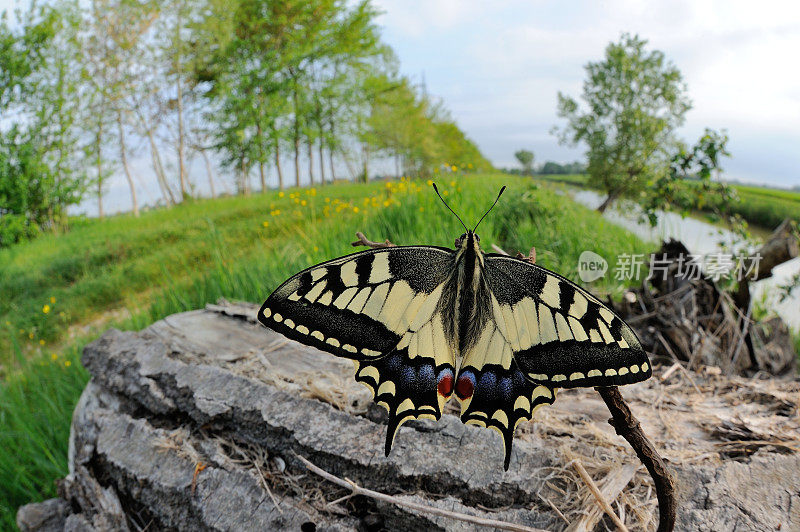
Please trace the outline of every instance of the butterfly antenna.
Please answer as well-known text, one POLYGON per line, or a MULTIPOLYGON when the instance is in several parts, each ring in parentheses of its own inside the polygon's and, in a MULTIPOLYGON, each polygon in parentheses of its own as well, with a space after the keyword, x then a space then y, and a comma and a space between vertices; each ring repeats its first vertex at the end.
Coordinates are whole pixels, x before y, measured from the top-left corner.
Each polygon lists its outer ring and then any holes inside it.
POLYGON ((495 201, 492 205, 481 218, 473 230, 473 232, 474 232, 483 220, 495 206, 498 202, 501 196, 505 190, 507 186, 503 186, 500 191, 495 201))
POLYGON ((433 187, 436 193, 445 205, 456 217, 465 229, 467 231, 469 231, 467 227, 459 216, 453 210, 447 203, 439 192, 439 191, 435 183, 433 183, 433 187))

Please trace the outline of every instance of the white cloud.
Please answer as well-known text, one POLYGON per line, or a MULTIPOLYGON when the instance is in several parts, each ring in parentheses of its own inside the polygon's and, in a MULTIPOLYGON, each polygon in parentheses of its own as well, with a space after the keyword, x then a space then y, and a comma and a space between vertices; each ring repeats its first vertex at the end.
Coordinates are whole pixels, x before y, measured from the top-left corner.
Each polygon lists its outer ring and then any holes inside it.
POLYGON ((538 151, 538 158, 579 156, 580 150, 567 152, 545 133, 556 123, 555 100, 558 90, 576 95, 580 92, 584 64, 602 57, 604 46, 625 31, 638 34, 650 41, 651 47, 663 50, 684 74, 694 106, 687 117, 685 133, 690 140, 706 127, 728 129, 735 158, 727 164, 730 176, 792 185, 800 182, 800 174, 788 169, 800 167, 800 150, 785 150, 785 146, 800 145, 800 69, 795 68, 800 42, 800 2, 713 1, 656 1, 612 0, 601 3, 586 1, 579 3, 514 1, 510 2, 380 0, 377 4, 386 11, 380 20, 387 41, 397 50, 404 71, 416 76, 424 70, 429 91, 442 97, 454 116, 496 164, 513 164, 513 151, 526 143, 538 151), (757 142, 754 133, 772 139, 772 143, 757 142))

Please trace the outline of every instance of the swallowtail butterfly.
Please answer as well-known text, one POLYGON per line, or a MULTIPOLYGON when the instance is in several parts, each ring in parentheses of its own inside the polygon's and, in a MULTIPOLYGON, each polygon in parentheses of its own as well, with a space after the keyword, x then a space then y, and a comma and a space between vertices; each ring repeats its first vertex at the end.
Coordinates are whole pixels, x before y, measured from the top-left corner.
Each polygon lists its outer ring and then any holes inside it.
POLYGON ((371 389, 375 401, 390 412, 384 452, 389 454, 398 426, 412 418, 440 419, 445 404, 453 394, 460 401, 462 422, 497 429, 505 443, 504 468, 508 469, 514 431, 519 422, 530 419, 537 407, 554 402, 557 388, 624 385, 645 380, 651 376, 651 365, 634 332, 611 309, 580 287, 561 276, 522 259, 481 251, 478 234, 464 226, 466 231, 455 243, 455 249, 433 246, 401 246, 368 250, 317 264, 291 277, 271 294, 260 309, 258 319, 264 325, 292 339, 356 362, 355 379, 371 389))

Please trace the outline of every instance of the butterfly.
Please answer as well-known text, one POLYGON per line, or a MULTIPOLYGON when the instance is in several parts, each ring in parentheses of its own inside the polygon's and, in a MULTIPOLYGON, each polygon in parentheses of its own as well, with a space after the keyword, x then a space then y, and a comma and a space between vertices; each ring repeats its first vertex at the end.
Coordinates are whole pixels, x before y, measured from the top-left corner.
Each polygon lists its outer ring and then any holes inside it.
POLYGON ((531 419, 536 408, 554 402, 558 388, 623 385, 642 381, 652 376, 650 362, 633 330, 601 301, 566 278, 523 259, 482 251, 476 229, 500 198, 506 186, 472 231, 468 229, 433 186, 437 194, 466 230, 455 242, 455 248, 419 245, 372 249, 337 258, 305 269, 280 285, 262 305, 257 317, 263 325, 302 343, 354 361, 356 380, 366 385, 389 414, 385 451, 388 457, 398 426, 411 419, 439 419, 448 400, 454 395, 460 403, 462 422, 498 430, 505 445, 504 469, 509 467, 514 430, 521 421, 531 419))

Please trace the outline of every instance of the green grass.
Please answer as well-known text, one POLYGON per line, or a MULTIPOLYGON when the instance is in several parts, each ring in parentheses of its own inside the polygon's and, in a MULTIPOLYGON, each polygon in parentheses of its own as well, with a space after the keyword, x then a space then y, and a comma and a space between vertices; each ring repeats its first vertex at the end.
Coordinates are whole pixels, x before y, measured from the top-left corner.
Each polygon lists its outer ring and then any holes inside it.
MULTIPOLYGON (((740 185, 732 185, 732 187, 738 194, 740 201, 733 203, 731 207, 731 214, 738 214, 753 226, 770 231, 778 226, 784 219, 789 218, 800 222, 800 192, 764 187, 740 185)), ((535 178, 540 180, 561 183, 581 187, 590 187, 587 175, 536 175, 535 178)))
MULTIPOLYGON (((274 192, 251 196, 198 201, 170 209, 143 213, 139 220, 127 215, 104 220, 88 220, 66 235, 50 236, 0 252, 0 290, 9 296, 0 303, 0 325, 2 377, 0 384, 0 528, 12 528, 17 505, 54 496, 53 480, 66 474, 66 454, 70 415, 88 376, 78 362, 80 348, 98 334, 90 327, 87 333, 77 327, 95 322, 97 330, 110 326, 137 329, 174 312, 197 308, 222 297, 260 302, 285 278, 310 264, 355 251, 349 244, 358 229, 374 240, 388 238, 398 244, 432 244, 450 246, 463 229, 424 182, 380 183, 365 185, 339 185, 316 189, 316 195, 306 190, 287 191, 283 198, 274 192), (116 316, 108 323, 98 319, 110 315, 116 316)), ((577 280, 577 258, 586 248, 606 257, 612 266, 617 253, 646 253, 646 245, 629 233, 555 191, 524 178, 505 176, 468 176, 440 183, 449 203, 472 225, 491 203, 503 183, 510 187, 493 213, 482 223, 479 232, 486 250, 494 243, 511 253, 537 246, 538 263, 577 280)), ((615 292, 621 288, 612 278, 591 287, 594 291, 615 292)))

